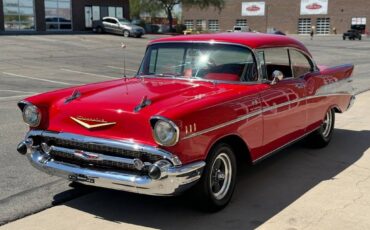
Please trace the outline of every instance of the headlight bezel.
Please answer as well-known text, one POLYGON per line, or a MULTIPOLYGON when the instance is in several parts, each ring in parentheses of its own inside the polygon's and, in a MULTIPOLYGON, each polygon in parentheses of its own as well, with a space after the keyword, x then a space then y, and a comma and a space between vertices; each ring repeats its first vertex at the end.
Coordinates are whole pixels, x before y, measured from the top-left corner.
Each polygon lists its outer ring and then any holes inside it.
POLYGON ((31 127, 37 127, 40 125, 42 118, 42 114, 40 109, 36 106, 30 103, 26 103, 22 110, 22 117, 24 122, 31 127), (36 113, 37 118, 34 122, 30 121, 32 120, 28 118, 30 117, 27 117, 27 110, 31 110, 35 115, 36 113))
POLYGON ((150 123, 152 128, 152 132, 153 138, 158 145, 164 146, 168 147, 173 146, 177 144, 179 140, 180 130, 176 124, 171 120, 167 118, 160 116, 154 116, 150 119, 150 123), (173 132, 173 137, 166 141, 166 140, 161 139, 157 132, 157 126, 161 124, 158 122, 163 122, 161 123, 166 124, 171 127, 171 129, 173 132))

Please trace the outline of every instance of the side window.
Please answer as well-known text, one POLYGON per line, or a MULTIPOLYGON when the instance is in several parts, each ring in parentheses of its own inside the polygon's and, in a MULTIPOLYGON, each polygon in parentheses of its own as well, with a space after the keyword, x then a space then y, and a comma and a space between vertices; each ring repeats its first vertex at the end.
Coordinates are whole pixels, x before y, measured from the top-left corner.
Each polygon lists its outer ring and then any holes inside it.
POLYGON ((115 20, 111 19, 107 18, 109 19, 104 19, 103 22, 111 23, 115 24, 117 22, 115 20))
POLYGON ((313 70, 313 66, 310 60, 304 55, 300 52, 295 50, 290 50, 290 58, 292 66, 293 73, 294 77, 300 77, 312 71, 313 70))
POLYGON ((289 78, 293 76, 292 71, 290 65, 288 50, 284 48, 272 48, 268 49, 264 49, 264 66, 260 66, 266 69, 261 71, 265 74, 265 79, 272 80, 272 73, 277 70, 282 72, 284 76, 284 78, 289 78))

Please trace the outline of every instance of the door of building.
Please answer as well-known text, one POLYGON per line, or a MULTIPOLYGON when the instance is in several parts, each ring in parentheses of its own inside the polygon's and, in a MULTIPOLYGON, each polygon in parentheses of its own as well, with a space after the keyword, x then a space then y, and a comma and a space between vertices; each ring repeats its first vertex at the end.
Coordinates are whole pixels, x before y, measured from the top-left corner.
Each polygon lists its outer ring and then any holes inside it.
POLYGON ((316 33, 319 34, 329 34, 330 32, 330 18, 318 18, 317 20, 316 33))
POLYGON ((85 6, 85 28, 92 28, 92 7, 90 6, 85 6))
POLYGON ((310 34, 311 30, 311 19, 309 18, 300 18, 298 22, 298 34, 310 34))

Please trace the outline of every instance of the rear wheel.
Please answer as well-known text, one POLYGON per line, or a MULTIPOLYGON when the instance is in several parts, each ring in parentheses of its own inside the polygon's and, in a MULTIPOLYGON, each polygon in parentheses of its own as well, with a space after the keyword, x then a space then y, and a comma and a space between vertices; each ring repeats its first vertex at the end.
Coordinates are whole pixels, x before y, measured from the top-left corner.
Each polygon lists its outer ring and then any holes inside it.
POLYGON ((343 36, 343 40, 346 40, 346 38, 347 37, 343 36))
POLYGON ((102 26, 101 28, 100 26, 96 28, 96 32, 100 34, 104 32, 103 31, 102 26))
POLYGON ((208 156, 207 163, 204 169, 203 174, 199 182, 195 186, 192 191, 192 195, 197 199, 197 203, 202 210, 210 212, 214 212, 220 210, 226 206, 230 201, 235 187, 236 181, 236 162, 235 155, 232 149, 228 144, 220 143, 213 148, 208 156))
POLYGON ((333 132, 335 121, 335 112, 333 109, 329 109, 326 114, 322 124, 319 129, 318 129, 307 137, 307 143, 309 147, 320 148, 324 147, 328 145, 331 139, 333 132))

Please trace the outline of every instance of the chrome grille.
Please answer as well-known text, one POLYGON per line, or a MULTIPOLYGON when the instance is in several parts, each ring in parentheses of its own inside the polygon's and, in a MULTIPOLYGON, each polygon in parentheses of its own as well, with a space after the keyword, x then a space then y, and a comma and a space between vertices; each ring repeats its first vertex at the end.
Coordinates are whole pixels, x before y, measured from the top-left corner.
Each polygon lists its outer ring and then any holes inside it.
POLYGON ((85 143, 76 141, 60 139, 52 137, 43 137, 42 141, 48 143, 48 144, 71 149, 78 150, 88 151, 96 153, 104 154, 110 156, 129 158, 132 159, 137 158, 145 162, 149 162, 154 163, 154 162, 162 159, 160 156, 140 151, 135 151, 118 148, 102 145, 91 143, 85 143))
POLYGON ((107 160, 97 161, 91 161, 79 158, 61 151, 55 151, 55 150, 50 152, 50 154, 54 159, 54 160, 78 165, 81 166, 90 167, 88 166, 95 167, 108 168, 126 170, 136 170, 134 166, 134 165, 121 162, 111 161, 107 160))

